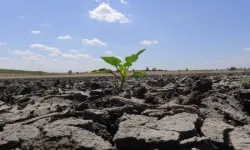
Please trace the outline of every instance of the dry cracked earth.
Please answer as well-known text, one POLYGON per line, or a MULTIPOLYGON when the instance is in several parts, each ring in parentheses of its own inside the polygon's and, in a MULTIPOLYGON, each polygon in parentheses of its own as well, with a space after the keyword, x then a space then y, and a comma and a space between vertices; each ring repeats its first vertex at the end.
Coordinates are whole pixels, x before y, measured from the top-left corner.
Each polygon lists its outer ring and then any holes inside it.
POLYGON ((12 79, 0 81, 0 150, 112 150, 250 150, 250 90, 248 85, 240 83, 240 79, 250 77, 249 75, 237 74, 215 74, 211 75, 182 75, 150 76, 138 78, 129 78, 122 92, 118 92, 115 88, 115 80, 111 77, 93 77, 50 79, 12 79))

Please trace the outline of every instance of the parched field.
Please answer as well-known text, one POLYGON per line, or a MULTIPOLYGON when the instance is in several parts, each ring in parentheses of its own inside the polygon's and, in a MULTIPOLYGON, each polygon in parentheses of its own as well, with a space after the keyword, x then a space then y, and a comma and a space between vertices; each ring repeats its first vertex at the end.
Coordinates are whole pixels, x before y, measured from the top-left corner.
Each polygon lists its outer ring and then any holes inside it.
POLYGON ((183 71, 178 75, 179 72, 153 72, 158 75, 153 75, 142 77, 130 77, 124 85, 124 90, 118 91, 116 87, 116 82, 114 78, 105 76, 99 77, 88 76, 83 74, 75 75, 68 75, 40 76, 49 78, 37 78, 37 76, 17 76, 23 80, 5 79, 0 80, 0 150, 16 150, 47 150, 51 149, 62 150, 183 150, 250 150, 250 87, 240 82, 241 79, 250 79, 250 74, 235 72, 220 73, 216 72, 214 73, 183 71), (161 74, 171 74, 169 75, 158 76, 161 74), (78 78, 70 78, 76 76, 78 78))

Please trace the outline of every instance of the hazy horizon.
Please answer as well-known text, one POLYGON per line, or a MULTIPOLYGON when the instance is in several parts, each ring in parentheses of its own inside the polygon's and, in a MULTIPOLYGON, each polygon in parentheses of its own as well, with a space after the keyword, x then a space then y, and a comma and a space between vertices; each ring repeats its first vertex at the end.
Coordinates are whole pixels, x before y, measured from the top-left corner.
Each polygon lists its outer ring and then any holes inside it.
POLYGON ((185 70, 187 67, 189 70, 224 69, 232 67, 241 68, 250 68, 250 63, 249 59, 250 53, 250 19, 248 16, 250 5, 250 1, 245 0, 241 1, 227 0, 219 1, 213 0, 209 1, 165 0, 152 1, 138 0, 134 1, 130 0, 77 0, 73 1, 45 0, 28 1, 24 0, 3 0, 0 6, 0 15, 1 19, 0 26, 0 68, 9 69, 28 70, 52 72, 66 72, 69 70, 76 72, 82 72, 89 71, 101 68, 111 68, 101 60, 100 57, 111 55, 123 58, 142 49, 147 49, 140 57, 132 68, 135 69, 145 69, 146 67, 167 70, 185 70))

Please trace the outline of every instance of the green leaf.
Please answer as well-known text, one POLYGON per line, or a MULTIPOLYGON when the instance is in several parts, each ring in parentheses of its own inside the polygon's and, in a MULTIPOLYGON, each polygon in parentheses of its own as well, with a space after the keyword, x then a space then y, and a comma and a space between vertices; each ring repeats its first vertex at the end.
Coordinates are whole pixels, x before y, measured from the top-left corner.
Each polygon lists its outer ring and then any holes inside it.
POLYGON ((130 67, 132 64, 128 62, 125 62, 122 66, 126 68, 126 67, 130 67))
POLYGON ((139 51, 136 55, 138 56, 143 53, 146 49, 143 49, 139 51))
POLYGON ((112 73, 112 71, 113 70, 109 69, 101 68, 103 69, 94 70, 88 73, 91 74, 97 74, 108 73, 112 73))
POLYGON ((141 50, 136 54, 132 54, 131 56, 127 56, 125 59, 127 64, 125 65, 130 66, 132 66, 132 63, 136 62, 140 54, 141 54, 147 49, 143 49, 141 50))
POLYGON ((131 65, 132 65, 132 63, 136 61, 138 58, 139 57, 135 54, 130 55, 132 56, 127 56, 125 59, 128 64, 131 65))
POLYGON ((241 78, 240 83, 250 83, 250 80, 248 79, 242 79, 241 78))
POLYGON ((107 56, 109 57, 101 57, 104 61, 113 66, 118 67, 120 65, 121 61, 120 59, 112 56, 107 56))
POLYGON ((98 71, 104 71, 108 69, 105 68, 100 68, 102 69, 98 69, 98 71))
POLYGON ((134 71, 133 76, 143 76, 148 75, 144 72, 135 72, 134 71))

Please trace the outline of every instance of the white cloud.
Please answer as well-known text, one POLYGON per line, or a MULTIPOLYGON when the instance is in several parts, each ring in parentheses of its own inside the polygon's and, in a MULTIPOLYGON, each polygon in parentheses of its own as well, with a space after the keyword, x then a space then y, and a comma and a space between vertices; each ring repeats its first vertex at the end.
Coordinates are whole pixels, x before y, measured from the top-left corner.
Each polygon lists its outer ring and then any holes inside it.
POLYGON ((0 42, 0 46, 5 45, 8 43, 2 42, 0 42))
POLYGON ((45 57, 43 55, 39 54, 33 54, 35 55, 25 56, 24 55, 24 59, 27 60, 34 60, 35 61, 40 60, 44 60, 45 57))
MULTIPOLYGON (((97 3, 106 2, 104 1, 109 2, 110 2, 110 0, 93 0, 97 3)), ((119 1, 123 4, 128 4, 127 0, 117 0, 119 1)))
POLYGON ((113 55, 113 52, 108 50, 109 51, 105 51, 104 54, 105 55, 113 55))
POLYGON ((24 16, 18 16, 18 19, 24 19, 24 16))
POLYGON ((90 55, 86 54, 72 54, 66 53, 62 53, 61 55, 66 58, 70 58, 79 59, 91 59, 92 57, 90 55))
POLYGON ((57 39, 62 40, 69 40, 73 38, 69 35, 65 35, 63 36, 58 36, 57 39))
POLYGON ((115 55, 112 51, 108 50, 104 52, 104 55, 107 56, 113 56, 119 58, 121 60, 122 60, 124 59, 120 56, 115 55))
POLYGON ((85 39, 81 42, 84 43, 82 44, 94 46, 97 45, 103 46, 107 46, 107 43, 103 42, 96 38, 92 40, 85 39))
POLYGON ((247 47, 243 49, 246 51, 250 51, 250 47, 247 47))
POLYGON ((23 51, 17 50, 15 50, 11 53, 13 54, 25 56, 29 55, 33 55, 34 53, 28 50, 23 51))
POLYGON ((66 58, 79 59, 92 59, 92 57, 90 55, 86 54, 76 54, 68 53, 64 53, 60 51, 55 51, 50 54, 49 55, 49 56, 54 57, 62 57, 66 58))
POLYGON ((105 3, 101 3, 100 5, 93 10, 88 12, 90 13, 89 14, 92 19, 95 19, 100 21, 104 21, 110 23, 120 22, 121 23, 128 23, 130 22, 128 18, 123 14, 119 12, 115 9, 111 8, 109 4, 105 3))
POLYGON ((44 56, 39 54, 36 54, 32 52, 29 50, 21 51, 19 50, 15 50, 11 53, 13 54, 23 56, 23 59, 28 60, 43 60, 44 58, 44 56))
POLYGON ((92 60, 93 59, 90 55, 86 54, 79 54, 65 53, 58 51, 60 52, 54 52, 50 54, 49 55, 49 56, 54 57, 61 57, 65 58, 78 59, 92 60))
POLYGON ((73 49, 68 52, 72 53, 78 53, 78 51, 73 49))
POLYGON ((160 43, 156 40, 150 40, 152 41, 148 40, 145 40, 140 43, 144 45, 150 46, 151 45, 158 44, 160 43))
MULTIPOLYGON (((72 50, 70 51, 71 53, 65 53, 61 52, 58 48, 54 47, 47 46, 40 44, 34 44, 29 46, 31 47, 29 48, 43 50, 51 52, 49 55, 49 56, 54 57, 62 57, 67 58, 82 59, 92 59, 92 57, 90 55, 86 54, 72 54, 72 50)), ((73 52, 76 52, 74 49, 73 52)))
POLYGON ((58 56, 62 56, 62 52, 60 51, 54 51, 48 55, 52 57, 58 56))
POLYGON ((32 32, 31 30, 31 34, 41 34, 41 31, 37 30, 33 30, 32 32))
POLYGON ((31 49, 37 49, 42 50, 55 52, 60 50, 59 49, 55 47, 52 47, 41 44, 33 44, 29 46, 31 49))
POLYGON ((128 4, 128 2, 124 0, 120 0, 120 2, 124 4, 128 4))

